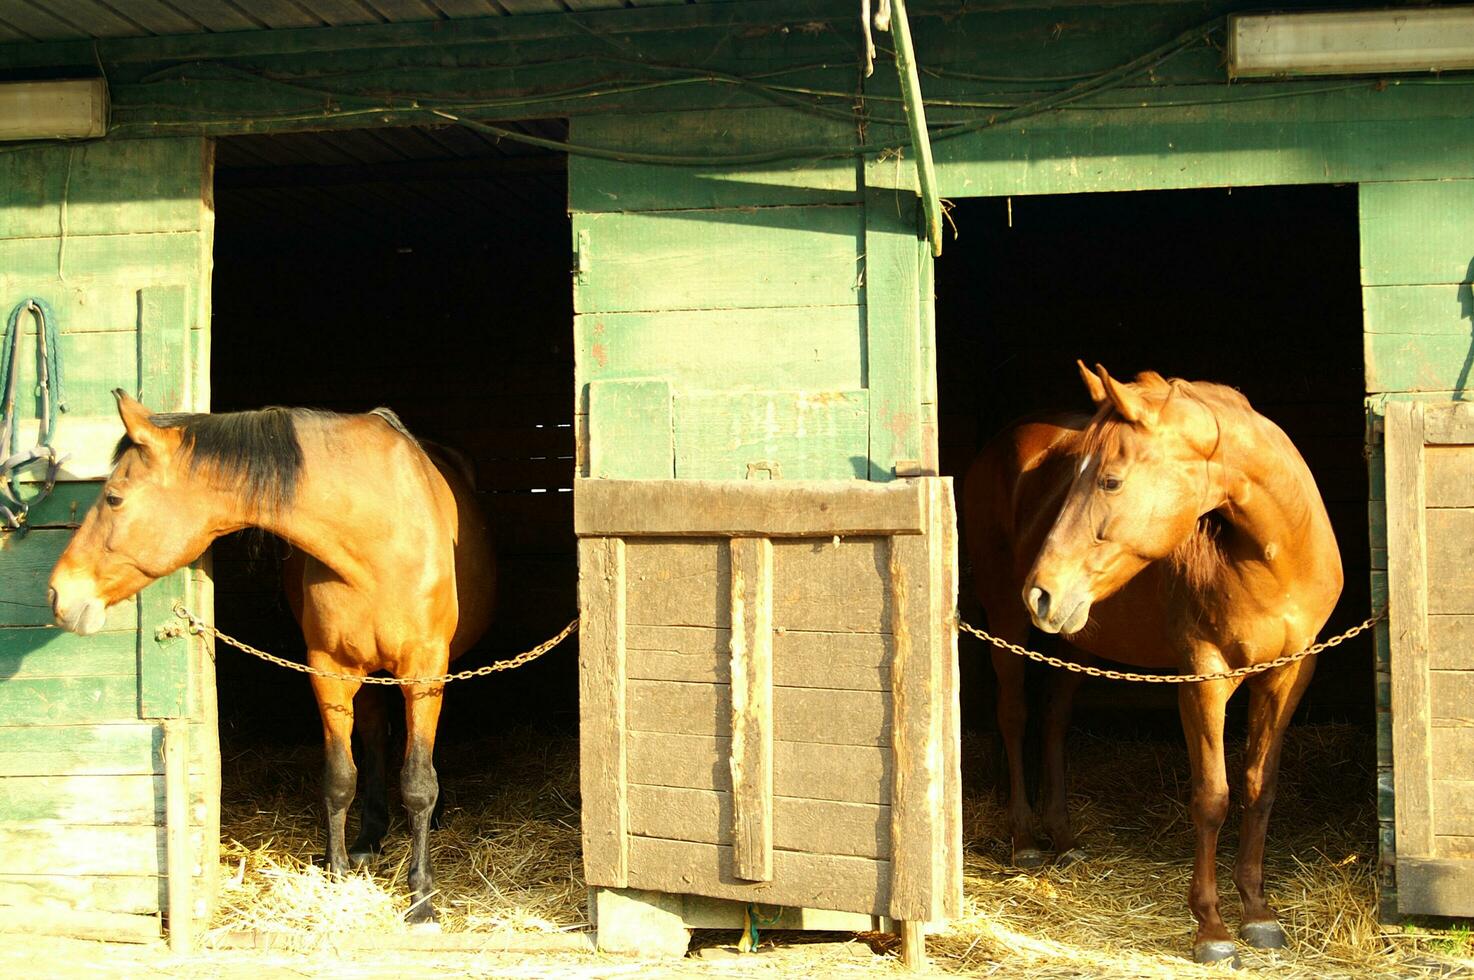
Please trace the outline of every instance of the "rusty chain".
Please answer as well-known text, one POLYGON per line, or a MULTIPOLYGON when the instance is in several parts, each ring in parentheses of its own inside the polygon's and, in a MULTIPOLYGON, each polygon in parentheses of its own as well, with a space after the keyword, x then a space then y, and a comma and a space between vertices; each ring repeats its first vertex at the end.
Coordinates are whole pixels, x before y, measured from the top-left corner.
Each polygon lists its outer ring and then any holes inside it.
POLYGON ((1293 663, 1334 647, 1370 628, 1387 615, 1387 608, 1383 609, 1356 626, 1339 635, 1295 653, 1285 655, 1273 660, 1219 672, 1192 674, 1150 674, 1093 667, 1034 651, 1002 639, 958 619, 957 624, 959 628, 997 647, 1047 665, 1090 676, 1109 679, 1164 684, 1178 684, 1230 679, 1260 673, 1293 663))
POLYGON ((552 638, 508 660, 494 662, 478 668, 433 676, 404 678, 371 676, 331 672, 280 657, 254 647, 224 633, 199 619, 180 602, 176 602, 173 609, 176 616, 186 621, 185 631, 195 635, 205 634, 269 663, 302 673, 329 679, 356 681, 367 684, 391 686, 443 685, 450 682, 486 676, 496 672, 516 669, 537 659, 558 645, 578 628, 579 620, 577 616, 552 638))

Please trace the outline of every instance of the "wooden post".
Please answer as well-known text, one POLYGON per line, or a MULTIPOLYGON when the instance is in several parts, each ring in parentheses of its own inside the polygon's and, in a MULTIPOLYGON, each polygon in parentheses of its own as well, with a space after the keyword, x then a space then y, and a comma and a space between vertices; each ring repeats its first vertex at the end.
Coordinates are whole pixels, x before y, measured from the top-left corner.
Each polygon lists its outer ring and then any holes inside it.
POLYGON ((194 945, 194 927, 191 897, 194 861, 191 854, 188 809, 188 719, 171 717, 163 722, 164 736, 163 745, 165 780, 167 905, 168 931, 171 950, 177 955, 191 955, 194 945))
POLYGON ((581 718, 580 767, 583 848, 586 878, 589 885, 622 888, 628 884, 628 822, 625 726, 625 620, 626 604, 624 540, 615 537, 582 539, 579 543, 580 630, 579 653, 580 714, 581 718))
POLYGON ((902 95, 913 149, 915 153, 919 188, 925 216, 927 238, 934 257, 942 253, 942 213, 932 152, 927 126, 918 72, 906 8, 904 0, 892 0, 897 71, 900 77, 902 95))
POLYGON ((899 922, 901 939, 901 956, 904 967, 909 970, 918 971, 924 969, 927 962, 925 948, 925 936, 924 923, 912 920, 899 922))
POLYGON ((771 881, 773 876, 773 718, 772 657, 773 635, 773 552, 771 539, 761 537, 735 537, 730 539, 731 603, 730 649, 732 741, 731 745, 733 874, 748 881, 771 881))

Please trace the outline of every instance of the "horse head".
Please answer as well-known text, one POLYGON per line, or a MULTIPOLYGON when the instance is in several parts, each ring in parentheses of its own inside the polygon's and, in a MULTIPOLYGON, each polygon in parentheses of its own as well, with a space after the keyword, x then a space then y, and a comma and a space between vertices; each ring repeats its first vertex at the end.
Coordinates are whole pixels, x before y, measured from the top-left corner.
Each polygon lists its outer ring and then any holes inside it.
POLYGON ((1194 532, 1201 517, 1224 502, 1209 463, 1217 449, 1220 435, 1214 414, 1201 401, 1181 394, 1187 386, 1147 371, 1130 384, 1117 381, 1098 365, 1094 373, 1077 361, 1082 377, 1098 411, 1080 438, 1074 477, 1058 515, 1044 541, 1023 587, 1023 599, 1036 626, 1050 633, 1075 634, 1086 626, 1092 605, 1112 595, 1150 563, 1167 557, 1194 532))
POLYGON ((223 490, 196 478, 183 428, 159 423, 146 407, 119 389, 113 392, 126 434, 114 454, 114 467, 98 498, 61 555, 50 576, 48 595, 58 626, 80 634, 93 634, 102 628, 107 608, 132 596, 153 581, 171 573, 199 556, 218 535, 234 528, 221 524, 223 490))

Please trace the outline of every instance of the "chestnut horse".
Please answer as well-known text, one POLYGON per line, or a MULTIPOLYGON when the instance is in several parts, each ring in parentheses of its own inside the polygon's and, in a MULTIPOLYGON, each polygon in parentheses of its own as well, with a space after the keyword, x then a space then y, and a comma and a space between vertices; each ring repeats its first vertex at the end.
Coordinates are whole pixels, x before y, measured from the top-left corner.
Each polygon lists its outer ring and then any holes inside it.
MULTIPOLYGON (((1062 636, 1082 653, 1141 667, 1202 674, 1264 662, 1310 647, 1339 598, 1344 576, 1332 528, 1312 474, 1286 435, 1230 387, 1143 373, 1131 384, 1077 365, 1096 408, 1094 415, 1057 416, 1018 423, 990 442, 974 462, 963 485, 967 540, 978 593, 994 635, 1024 644, 1031 625, 1062 636)), ((1244 810, 1234 879, 1244 904, 1240 937, 1252 947, 1279 948, 1286 938, 1262 890, 1264 844, 1286 726, 1313 672, 1314 657, 1243 678, 1179 684, 1179 706, 1192 772, 1191 813, 1198 841, 1188 903, 1198 923, 1193 955, 1200 963, 1236 958, 1235 945, 1219 913, 1215 864, 1218 835, 1230 809, 1223 740, 1226 702, 1242 682, 1250 689, 1244 810)), ((998 677, 998 718, 1009 767, 1009 816, 1015 864, 1041 864, 1023 775, 1024 661, 995 648, 992 658, 998 677)), ((1062 860, 1078 857, 1066 807, 1064 737, 1078 675, 1057 670, 1043 720, 1042 822, 1062 860)))
MULTIPOLYGON (((339 875, 348 868, 345 815, 355 793, 357 775, 351 749, 358 678, 381 669, 401 678, 444 674, 464 621, 468 630, 484 629, 490 608, 491 553, 483 533, 485 522, 468 491, 457 491, 393 414, 384 408, 361 416, 282 408, 223 414, 156 415, 120 390, 114 392, 126 434, 119 444, 110 478, 50 575, 50 600, 59 626, 85 635, 101 628, 107 608, 196 559, 218 536, 249 527, 261 528, 304 552, 301 619, 309 666, 341 677, 312 676, 325 739, 324 795, 328 868, 339 875)), ((436 920, 427 833, 439 790, 432 756, 443 688, 428 684, 405 687, 406 743, 401 788, 412 837, 409 876, 412 923, 436 920)))

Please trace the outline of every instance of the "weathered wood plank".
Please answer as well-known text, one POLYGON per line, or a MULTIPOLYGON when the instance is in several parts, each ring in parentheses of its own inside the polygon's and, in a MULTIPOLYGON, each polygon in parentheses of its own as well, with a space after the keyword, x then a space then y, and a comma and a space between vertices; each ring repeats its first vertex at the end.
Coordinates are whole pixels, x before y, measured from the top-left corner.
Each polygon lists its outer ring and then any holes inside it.
MULTIPOLYGON (((863 746, 889 744, 890 695, 886 692, 791 688, 774 688, 774 737, 793 742, 863 746)), ((627 721, 631 731, 689 735, 730 736, 731 690, 728 684, 702 684, 666 681, 630 680, 627 685, 628 697, 627 721)))
POLYGON ((131 720, 138 717, 137 676, 131 674, 73 677, 13 678, 0 682, 0 719, 13 726, 37 726, 82 725, 131 720))
POLYGON ((958 541, 956 512, 952 477, 929 480, 932 515, 930 544, 937 569, 933 584, 938 642, 936 652, 942 682, 932 695, 940 701, 941 717, 938 737, 942 751, 941 768, 935 777, 941 782, 941 851, 934 859, 940 873, 938 884, 940 917, 950 919, 962 916, 963 872, 961 758, 960 689, 957 630, 953 624, 957 615, 958 577, 958 541))
MULTIPOLYGON (((889 642, 884 634, 862 633, 807 632, 787 630, 773 634, 775 686, 880 691, 889 690, 889 642)), ((628 670, 630 678, 718 683, 728 674, 729 633, 725 630, 684 627, 632 627, 628 634, 628 670)))
POLYGON ((1430 670, 1428 679, 1430 724, 1433 728, 1474 728, 1474 670, 1430 670))
POLYGON ((1468 860, 1404 857, 1400 849, 1397 864, 1397 908, 1404 914, 1421 914, 1443 916, 1474 916, 1474 863, 1468 860))
MULTIPOLYGON (((194 232, 202 227, 204 206, 201 190, 203 184, 204 140, 198 137, 139 140, 106 140, 79 144, 41 147, 0 155, 0 238, 47 238, 60 234, 64 207, 67 236, 103 236, 166 232, 194 232)), ((91 271, 87 265, 76 264, 73 269, 91 271)))
POLYGON ((581 615, 579 652, 580 716, 580 779, 582 799, 582 835, 586 879, 591 886, 626 887, 628 871, 628 834, 625 653, 627 574, 625 542, 618 538, 594 538, 581 541, 579 590, 581 615))
POLYGON ((630 625, 730 627, 730 560, 725 542, 716 540, 665 541, 632 539, 626 542, 627 620, 630 625))
POLYGON ((1469 283, 1448 283, 1450 284, 1364 287, 1362 291, 1364 314, 1364 330, 1368 333, 1408 336, 1439 335, 1468 336, 1471 307, 1469 283))
POLYGON ((773 841, 773 743, 774 733, 773 652, 773 571, 771 539, 759 537, 742 537, 729 539, 731 593, 730 670, 731 727, 732 751, 729 762, 732 775, 731 840, 735 873, 742 879, 754 881, 771 881, 773 841))
MULTIPOLYGON (((81 825, 145 824, 161 822, 164 815, 164 786, 162 777, 153 775, 129 775, 125 776, 48 776, 0 777, 0 824, 52 821, 81 825)), ((191 779, 192 806, 205 803, 202 778, 197 775, 191 779)))
POLYGON ((1385 441, 1389 555, 1389 621, 1392 640, 1391 689, 1394 732, 1397 848, 1400 879, 1403 859, 1432 853, 1430 723, 1428 652, 1429 569, 1424 566, 1428 545, 1425 518, 1423 409, 1420 404, 1394 402, 1387 405, 1385 441))
POLYGON ((156 725, 142 723, 80 726, 0 727, 0 776, 29 776, 162 774, 161 735, 156 725))
POLYGON ((151 282, 178 282, 181 278, 199 275, 203 267, 201 234, 197 232, 141 232, 122 235, 76 236, 69 233, 64 250, 59 237, 54 230, 48 238, 0 238, 0 282, 8 291, 18 285, 44 284, 58 281, 59 260, 67 279, 83 284, 113 282, 134 287, 151 282))
POLYGON ((186 700, 191 681, 190 641, 183 637, 162 635, 162 628, 179 621, 173 609, 176 602, 186 602, 190 572, 187 567, 156 581, 139 593, 137 599, 139 609, 137 711, 140 718, 177 718, 187 714, 186 700))
POLYGON ((1432 732, 1432 756, 1439 762, 1434 776, 1445 778, 1466 773, 1474 773, 1474 728, 1434 728, 1432 732))
POLYGON ((1436 670, 1474 669, 1474 615, 1429 615, 1429 668, 1436 670))
POLYGON ((1366 388, 1370 392, 1463 392, 1470 386, 1469 374, 1464 366, 1469 352, 1469 337, 1440 333, 1402 334, 1367 333, 1363 337, 1366 388))
POLYGON ((774 480, 735 484, 730 481, 582 481, 575 484, 575 533, 581 536, 622 535, 632 537, 664 535, 685 536, 841 537, 919 532, 923 525, 922 492, 915 483, 872 484, 860 481, 805 481, 800 485, 774 480))
POLYGON ((62 823, 32 823, 23 825, 0 826, 0 875, 161 875, 165 868, 165 848, 163 828, 154 826, 79 826, 62 823))
POLYGON ((590 382, 661 378, 681 389, 769 388, 816 391, 850 391, 864 388, 864 308, 853 304, 841 306, 810 306, 750 309, 586 314, 575 317, 575 370, 581 411, 587 411, 585 386, 590 382))
POLYGON ((774 620, 777 629, 854 633, 867 632, 886 633, 892 630, 891 596, 888 587, 887 550, 885 538, 847 537, 836 542, 832 539, 780 540, 774 544, 775 605, 774 620))
POLYGON ((1468 282, 1471 278, 1469 257, 1474 254, 1474 240, 1466 223, 1458 217, 1474 209, 1474 180, 1411 181, 1411 180, 1364 183, 1359 187, 1360 233, 1362 280, 1365 285, 1395 285, 1468 282))
MULTIPOLYGON (((1451 836, 1474 837, 1474 779, 1464 778, 1435 778, 1433 782, 1433 833, 1438 836, 1451 836)), ((1450 773, 1446 775, 1474 776, 1474 773, 1450 773)), ((1441 772, 1445 767, 1439 766, 1441 772)))
POLYGON ((190 819, 188 811, 189 725, 185 719, 174 717, 164 720, 165 804, 165 828, 166 913, 171 953, 180 956, 190 955, 194 950, 193 877, 195 858, 192 853, 190 819))
POLYGON ((670 892, 698 894, 738 899, 761 904, 819 908, 885 914, 889 898, 889 867, 886 862, 852 857, 804 854, 788 851, 775 852, 772 882, 744 882, 733 874, 731 848, 727 846, 637 837, 631 839, 630 887, 670 892))
POLYGON ((894 767, 892 789, 891 917, 901 920, 926 922, 938 910, 939 858, 945 850, 939 788, 940 779, 943 673, 937 647, 942 638, 940 583, 936 581, 932 543, 926 536, 890 538, 889 573, 893 612, 892 706, 891 741, 894 767))
MULTIPOLYGON (((794 799, 780 796, 773 799, 773 848, 781 850, 883 859, 889 855, 890 830, 889 807, 882 804, 863 804, 794 799)), ((670 787, 635 785, 630 787, 630 833, 640 836, 713 844, 729 843, 725 831, 734 821, 731 793, 670 787)))
POLYGON ((1466 861, 1474 861, 1474 836, 1436 836, 1435 841, 1435 857, 1455 859, 1466 861))
MULTIPOLYGON (((53 618, 46 594, 51 570, 72 536, 71 530, 49 530, 39 529, 30 532, 21 539, 8 538, 0 550, 0 581, 5 583, 4 605, 0 605, 7 626, 51 626, 53 618)), ((103 630, 136 629, 138 612, 135 600, 129 599, 110 608, 107 613, 103 630)), ((39 648, 47 639, 37 635, 34 641, 39 648)))
POLYGON ((7 683, 13 681, 115 675, 136 676, 137 664, 136 640, 130 631, 106 632, 86 637, 56 629, 41 627, 0 628, 0 677, 7 683))
POLYGON ((1474 445, 1474 404, 1462 401, 1450 402, 1438 399, 1424 406, 1425 421, 1424 428, 1425 442, 1429 445, 1474 445))
POLYGON ((26 875, 0 874, 0 905, 31 907, 51 911, 69 910, 115 912, 155 916, 163 906, 163 880, 156 876, 132 875, 110 876, 97 875, 77 876, 58 874, 26 875))
POLYGON ((674 475, 675 457, 673 445, 672 396, 670 385, 664 380, 631 381, 595 381, 588 385, 589 421, 589 476, 597 479, 654 480, 671 479, 674 475))
POLYGON ((93 910, 43 909, 25 906, 18 907, 0 905, 0 933, 19 935, 46 935, 114 942, 151 943, 160 936, 160 920, 157 916, 93 910))
POLYGON ((1474 507, 1474 449, 1463 447, 1429 446, 1425 453, 1425 486, 1427 497, 1426 503, 1429 508, 1465 508, 1474 507))
MULTIPOLYGON (((1427 609, 1429 614, 1459 614, 1474 613, 1474 563, 1474 554, 1467 545, 1474 537, 1474 509, 1428 509, 1425 516, 1427 539, 1426 565, 1428 582, 1427 609)), ((1395 543, 1389 541, 1389 549, 1397 547, 1395 543)))
POLYGON ((843 307, 857 302, 857 258, 861 252, 861 209, 851 206, 835 206, 575 215, 574 234, 586 234, 590 246, 587 272, 575 282, 575 310, 579 313, 634 311, 719 309, 814 305, 843 307))
POLYGON ((838 391, 678 392, 673 399, 675 474, 682 479, 723 480, 830 480, 863 479, 867 473, 870 392, 863 391, 838 391))
POLYGON ((921 355, 921 274, 923 263, 930 263, 931 256, 918 237, 917 200, 886 191, 870 191, 865 202, 865 282, 867 363, 872 366, 869 381, 870 399, 868 479, 887 482, 897 474, 897 463, 911 462, 923 472, 936 472, 937 459, 923 460, 921 355))
MULTIPOLYGON (((774 741, 774 796, 861 803, 890 803, 890 752, 879 746, 846 746, 774 741)), ((729 767, 730 739, 725 737, 691 736, 630 731, 627 736, 629 781, 633 784, 680 787, 731 792, 729 767)))
MULTIPOLYGON (((855 160, 841 157, 812 161, 785 161, 741 167, 682 167, 619 163, 574 154, 569 160, 570 211, 622 211, 850 203, 857 200, 855 160)), ((844 144, 853 141, 854 126, 785 107, 721 112, 604 113, 571 119, 570 140, 593 146, 640 146, 645 153, 689 154, 694 145, 712 154, 750 154, 797 145, 844 144)))

